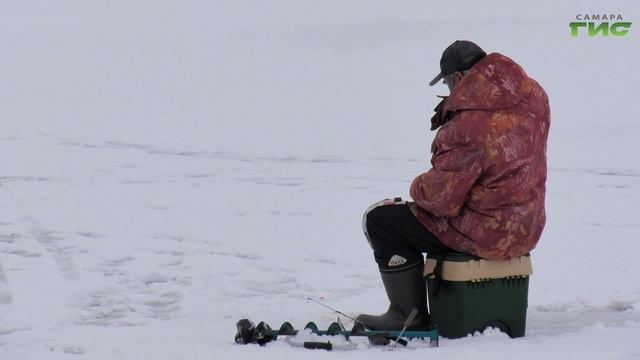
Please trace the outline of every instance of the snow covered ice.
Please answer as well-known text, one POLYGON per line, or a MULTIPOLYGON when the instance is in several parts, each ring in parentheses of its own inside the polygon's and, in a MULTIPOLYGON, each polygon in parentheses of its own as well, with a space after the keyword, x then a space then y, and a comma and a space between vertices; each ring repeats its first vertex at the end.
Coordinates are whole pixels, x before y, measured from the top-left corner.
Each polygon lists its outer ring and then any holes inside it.
POLYGON ((491 6, 469 1, 445 5, 426 2, 308 1, 242 2, 190 1, 65 1, 19 1, 3 4, 0 39, 4 49, 0 58, 0 358, 4 360, 57 359, 237 359, 326 358, 367 359, 431 357, 441 359, 551 358, 630 359, 640 357, 640 219, 640 118, 637 107, 640 85, 638 24, 640 5, 635 1, 497 3, 491 6), (278 326, 287 319, 298 329, 311 320, 325 328, 336 315, 305 300, 311 296, 350 314, 384 312, 387 302, 372 255, 361 229, 361 213, 374 201, 393 196, 407 197, 411 179, 427 168, 432 134, 427 119, 445 87, 425 85, 437 72, 441 51, 455 39, 471 39, 488 51, 499 51, 519 62, 549 93, 552 115, 548 154, 547 227, 533 255, 534 272, 530 285, 527 337, 514 340, 494 330, 457 340, 441 340, 439 348, 400 349, 392 354, 375 348, 331 353, 294 348, 283 342, 261 347, 234 344, 235 322, 244 317, 278 326), (570 37, 568 24, 579 13, 613 11, 634 22, 627 37, 570 37))

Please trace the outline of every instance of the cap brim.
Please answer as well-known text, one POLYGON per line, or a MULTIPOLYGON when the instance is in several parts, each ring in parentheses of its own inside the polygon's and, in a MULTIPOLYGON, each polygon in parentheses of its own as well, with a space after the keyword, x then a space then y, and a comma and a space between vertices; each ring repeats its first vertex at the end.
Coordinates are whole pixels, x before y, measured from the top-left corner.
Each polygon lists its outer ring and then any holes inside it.
POLYGON ((429 81, 429 86, 432 86, 439 82, 443 77, 444 77, 442 73, 439 73, 430 83, 429 81))

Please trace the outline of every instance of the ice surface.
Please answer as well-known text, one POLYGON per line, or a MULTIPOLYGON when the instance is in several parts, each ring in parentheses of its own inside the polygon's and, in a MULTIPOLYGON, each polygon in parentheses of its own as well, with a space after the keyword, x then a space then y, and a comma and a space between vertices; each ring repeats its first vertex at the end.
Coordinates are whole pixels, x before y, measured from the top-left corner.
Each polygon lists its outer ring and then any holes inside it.
POLYGON ((527 337, 513 340, 493 330, 460 340, 442 340, 440 348, 399 349, 392 356, 448 359, 545 358, 619 359, 640 357, 640 266, 638 262, 640 225, 640 117, 637 112, 640 44, 634 26, 626 37, 570 38, 568 24, 578 12, 617 13, 637 23, 640 7, 636 1, 600 2, 464 2, 276 1, 108 1, 20 1, 3 4, 0 38, 3 48, 0 64, 0 328, 0 359, 243 359, 320 358, 379 359, 391 357, 388 351, 362 349, 328 354, 279 343, 263 347, 234 345, 235 321, 244 317, 278 326, 287 319, 300 329, 309 319, 326 328, 336 315, 305 300, 312 296, 350 314, 384 311, 387 304, 370 250, 361 232, 361 214, 368 205, 385 197, 408 196, 409 182, 427 168, 432 134, 427 119, 445 87, 425 85, 437 73, 441 50, 455 39, 472 39, 489 51, 499 51, 518 61, 549 93, 553 118, 549 143, 548 224, 533 257, 535 275, 531 278, 527 337))

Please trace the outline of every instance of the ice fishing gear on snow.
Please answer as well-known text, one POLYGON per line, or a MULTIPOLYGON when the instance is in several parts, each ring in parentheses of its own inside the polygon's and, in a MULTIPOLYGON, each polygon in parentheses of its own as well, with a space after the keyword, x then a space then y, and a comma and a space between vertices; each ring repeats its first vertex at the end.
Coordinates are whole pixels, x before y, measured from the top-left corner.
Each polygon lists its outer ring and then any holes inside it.
POLYGON ((367 337, 371 346, 385 346, 394 343, 390 348, 394 348, 399 344, 405 346, 409 343, 405 339, 429 339, 429 346, 438 347, 439 333, 437 329, 429 330, 428 325, 428 317, 426 306, 425 284, 422 278, 423 265, 402 271, 390 272, 386 278, 389 282, 397 283, 389 286, 391 304, 387 313, 380 316, 362 315, 354 318, 309 296, 307 301, 321 306, 347 318, 354 322, 352 329, 348 331, 339 318, 325 330, 320 330, 314 322, 307 323, 304 328, 304 332, 319 336, 342 336, 348 343, 339 343, 328 341, 305 341, 301 342, 292 340, 300 333, 290 322, 284 322, 278 330, 273 330, 266 322, 260 322, 257 326, 248 319, 242 319, 236 323, 237 332, 235 336, 235 342, 241 344, 250 344, 254 343, 263 346, 269 342, 277 340, 279 336, 287 336, 287 342, 294 346, 298 346, 310 349, 322 349, 326 350, 355 348, 356 344, 348 342, 351 337, 367 337), (370 320, 377 327, 373 327, 366 321, 370 320), (402 293, 409 296, 404 300, 402 293), (410 285, 413 289, 405 289, 410 285))
POLYGON ((267 343, 274 340, 273 331, 269 325, 264 322, 260 322, 256 327, 253 322, 247 319, 242 319, 236 323, 237 332, 235 338, 235 342, 241 344, 256 343, 262 346, 267 343))
MULTIPOLYGON (((439 339, 439 334, 437 330, 430 330, 420 331, 401 329, 403 330, 367 330, 361 323, 355 323, 351 330, 347 330, 338 322, 332 322, 326 330, 320 330, 314 322, 309 322, 304 326, 304 331, 321 336, 343 336, 347 341, 353 337, 367 337, 370 345, 377 346, 384 346, 388 345, 392 342, 402 345, 407 345, 407 341, 403 339, 429 339, 430 346, 437 347, 439 339)), ((256 327, 252 321, 246 319, 242 319, 236 323, 237 332, 235 338, 235 342, 241 344, 250 344, 254 343, 263 346, 269 342, 277 340, 280 336, 295 336, 301 332, 296 330, 290 322, 283 323, 278 330, 273 330, 269 325, 264 322, 260 322, 256 327)), ((326 342, 310 342, 308 341, 303 343, 303 347, 308 348, 331 350, 335 347, 330 341, 326 342)), ((416 314, 412 313, 406 320, 407 325, 411 323, 416 314)), ((341 348, 349 347, 343 345, 341 348)))

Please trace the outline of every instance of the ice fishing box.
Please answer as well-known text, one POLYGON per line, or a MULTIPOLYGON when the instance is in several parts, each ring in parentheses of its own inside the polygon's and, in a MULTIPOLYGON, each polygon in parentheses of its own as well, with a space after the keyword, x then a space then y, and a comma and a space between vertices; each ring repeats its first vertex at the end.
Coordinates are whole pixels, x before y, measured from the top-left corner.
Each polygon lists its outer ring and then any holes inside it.
POLYGON ((432 321, 445 338, 458 338, 477 331, 482 331, 487 327, 495 327, 515 338, 524 336, 525 332, 529 277, 532 273, 531 258, 527 255, 507 260, 487 260, 461 253, 451 253, 444 255, 427 255, 424 273, 427 284, 428 304, 432 321))

